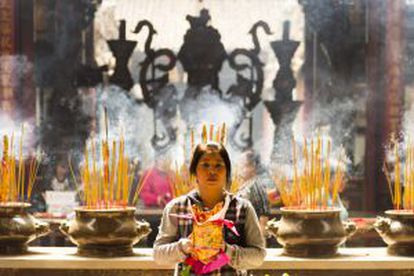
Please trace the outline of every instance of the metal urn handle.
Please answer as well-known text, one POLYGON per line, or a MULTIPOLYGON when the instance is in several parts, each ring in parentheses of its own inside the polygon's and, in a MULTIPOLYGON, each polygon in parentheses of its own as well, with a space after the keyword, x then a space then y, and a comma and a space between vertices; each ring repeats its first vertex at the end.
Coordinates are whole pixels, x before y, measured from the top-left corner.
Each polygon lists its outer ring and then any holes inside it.
POLYGON ((390 230, 391 222, 392 221, 388 218, 383 217, 379 216, 378 216, 375 223, 374 222, 374 226, 377 232, 381 234, 386 233, 390 230))
POLYGON ((146 236, 152 231, 149 223, 144 221, 136 221, 136 231, 139 236, 144 237, 146 236))
POLYGON ((63 234, 68 236, 70 234, 68 234, 70 223, 69 221, 66 221, 62 222, 59 228, 60 230, 63 234))
POLYGON ((357 228, 356 223, 350 220, 348 220, 343 222, 343 226, 344 226, 347 237, 352 237, 350 236, 354 235, 357 230, 357 228))
POLYGON ((275 221, 277 220, 273 219, 268 222, 267 221, 266 230, 266 234, 269 235, 274 235, 272 236, 277 237, 277 233, 279 228, 280 222, 281 221, 275 221))
POLYGON ((40 221, 35 221, 35 227, 36 237, 44 236, 50 232, 50 228, 48 223, 40 221))

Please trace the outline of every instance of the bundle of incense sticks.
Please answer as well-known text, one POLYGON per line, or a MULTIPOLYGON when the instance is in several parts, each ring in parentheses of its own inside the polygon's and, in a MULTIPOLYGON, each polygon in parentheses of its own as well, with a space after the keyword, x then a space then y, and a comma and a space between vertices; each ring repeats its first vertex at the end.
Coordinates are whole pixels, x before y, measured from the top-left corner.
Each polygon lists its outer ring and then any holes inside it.
MULTIPOLYGON (((80 171, 83 187, 83 201, 84 207, 92 209, 104 209, 120 207, 124 207, 128 205, 128 201, 135 175, 135 166, 125 154, 125 143, 122 134, 119 142, 113 140, 111 144, 106 140, 102 140, 98 145, 95 141, 92 141, 86 146, 84 154, 84 165, 80 167, 80 171)), ((137 195, 142 187, 138 183, 137 195)), ((136 196, 133 205, 137 198, 136 196)))
POLYGON ((386 162, 384 162, 384 171, 387 181, 389 190, 394 208, 397 210, 403 209, 404 210, 414 210, 414 161, 413 163, 414 155, 414 149, 410 139, 406 142, 405 149, 402 149, 396 139, 392 137, 391 146, 391 151, 395 158, 395 162, 393 172, 388 167, 386 162), (392 182, 392 174, 394 178, 392 182))
POLYGON ((292 141, 293 149, 293 179, 289 180, 286 176, 275 176, 274 179, 282 199, 283 203, 286 207, 291 207, 305 209, 327 209, 330 205, 330 198, 333 204, 337 201, 339 190, 343 183, 344 170, 342 164, 345 156, 342 151, 339 155, 338 162, 334 175, 331 175, 331 143, 329 139, 326 143, 319 135, 317 138, 308 141, 304 138, 303 148, 300 155, 297 151, 298 146, 295 141, 292 141), (324 153, 323 149, 326 145, 327 149, 324 153))
POLYGON ((169 182, 171 186, 171 190, 174 198, 186 194, 195 188, 193 179, 192 178, 185 163, 184 163, 180 165, 176 162, 175 162, 174 166, 170 168, 168 172, 169 182))
MULTIPOLYGON (((129 203, 129 196, 131 192, 131 188, 135 177, 136 166, 125 154, 125 143, 123 134, 121 134, 118 142, 114 140, 110 143, 108 138, 109 132, 107 109, 104 107, 105 129, 105 134, 106 138, 97 142, 93 140, 85 146, 84 157, 84 165, 80 167, 80 171, 83 188, 82 198, 83 206, 89 209, 106 209, 122 207, 126 207, 129 203)), ((134 207, 138 199, 138 195, 142 188, 143 179, 140 180, 132 204, 134 207)), ((76 179, 71 166, 72 176, 76 179)))
POLYGON ((240 190, 244 188, 245 186, 242 185, 243 181, 243 180, 240 174, 239 175, 239 170, 240 169, 236 168, 234 173, 232 177, 231 186, 230 184, 230 189, 229 191, 234 194, 235 194, 240 190))
MULTIPOLYGON (((225 145, 227 140, 227 128, 225 123, 223 123, 219 126, 215 128, 214 124, 210 124, 209 129, 209 131, 207 131, 208 128, 206 123, 202 124, 202 129, 200 137, 200 144, 205 144, 210 141, 211 142, 222 143, 220 144, 225 145)), ((195 142, 194 131, 194 129, 191 129, 190 136, 190 147, 191 151, 193 151, 197 145, 195 142)))
POLYGON ((18 156, 15 155, 14 150, 14 135, 8 136, 7 135, 3 136, 3 145, 0 168, 0 203, 4 204, 5 203, 20 202, 29 201, 32 193, 34 184, 36 179, 36 175, 40 164, 35 157, 25 159, 22 152, 23 144, 24 129, 22 126, 22 134, 20 138, 18 156))

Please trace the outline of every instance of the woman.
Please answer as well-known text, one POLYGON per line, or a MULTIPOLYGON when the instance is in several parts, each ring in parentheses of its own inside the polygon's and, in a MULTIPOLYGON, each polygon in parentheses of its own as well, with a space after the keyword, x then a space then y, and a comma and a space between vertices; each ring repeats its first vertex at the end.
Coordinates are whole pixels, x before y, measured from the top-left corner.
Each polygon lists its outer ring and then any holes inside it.
POLYGON ((194 151, 190 166, 190 174, 197 180, 197 190, 173 200, 165 207, 158 235, 154 244, 154 258, 156 262, 163 264, 178 263, 175 275, 247 275, 246 270, 261 265, 265 256, 264 241, 256 214, 250 202, 226 192, 231 182, 231 163, 227 152, 222 144, 209 142, 197 146, 194 151), (215 227, 220 227, 218 232, 215 227))
POLYGON ((167 173, 165 169, 166 165, 166 159, 158 159, 153 167, 143 173, 142 178, 145 179, 145 183, 142 183, 143 187, 139 195, 143 202, 146 207, 163 208, 172 198, 171 184, 167 173))

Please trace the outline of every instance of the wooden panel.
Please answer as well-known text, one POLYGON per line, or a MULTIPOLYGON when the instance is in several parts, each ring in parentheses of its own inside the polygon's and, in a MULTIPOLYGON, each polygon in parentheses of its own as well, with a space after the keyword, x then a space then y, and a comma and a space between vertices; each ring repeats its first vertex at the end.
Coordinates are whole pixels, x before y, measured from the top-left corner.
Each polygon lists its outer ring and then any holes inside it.
POLYGON ((13 85, 14 79, 13 73, 14 69, 14 64, 12 56, 15 52, 15 1, 11 0, 9 1, 0 1, 0 56, 1 60, 0 65, 0 110, 10 115, 11 115, 15 107, 15 98, 13 85))

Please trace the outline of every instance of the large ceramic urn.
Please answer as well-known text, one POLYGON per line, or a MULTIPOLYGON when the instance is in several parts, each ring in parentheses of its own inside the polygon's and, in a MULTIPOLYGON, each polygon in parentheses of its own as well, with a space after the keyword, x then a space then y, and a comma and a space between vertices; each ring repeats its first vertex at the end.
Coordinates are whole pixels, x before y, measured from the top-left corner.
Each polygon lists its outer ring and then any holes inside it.
POLYGON ((350 221, 344 222, 340 220, 340 209, 336 208, 309 210, 294 208, 281 208, 281 219, 278 221, 270 221, 267 226, 268 232, 274 236, 283 247, 283 254, 296 257, 328 257, 337 254, 338 247, 345 242, 348 236, 349 237, 356 232, 356 224, 350 221))
POLYGON ((49 225, 34 218, 28 211, 28 209, 32 204, 21 202, 0 203, 0 254, 22 254, 26 252, 28 248, 28 243, 41 236, 46 235, 49 231, 49 225))
POLYGON ((385 217, 378 217, 374 225, 376 230, 388 246, 388 253, 391 255, 414 256, 414 211, 410 210, 389 210, 385 212, 385 217))
POLYGON ((64 234, 68 236, 71 241, 78 246, 78 254, 84 256, 110 257, 119 256, 128 256, 133 254, 132 246, 140 240, 148 235, 151 231, 149 223, 141 221, 137 221, 134 216, 135 212, 135 207, 125 207, 106 209, 92 209, 80 207, 75 210, 75 219, 62 223, 60 229, 64 234))

